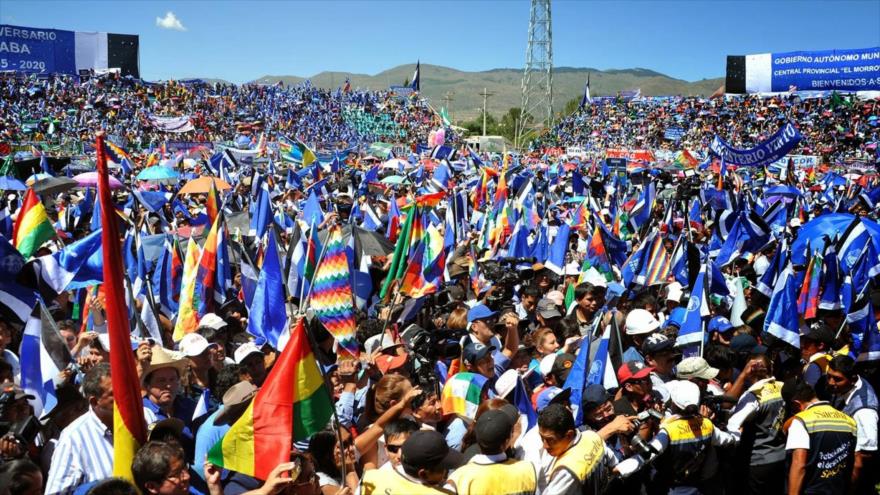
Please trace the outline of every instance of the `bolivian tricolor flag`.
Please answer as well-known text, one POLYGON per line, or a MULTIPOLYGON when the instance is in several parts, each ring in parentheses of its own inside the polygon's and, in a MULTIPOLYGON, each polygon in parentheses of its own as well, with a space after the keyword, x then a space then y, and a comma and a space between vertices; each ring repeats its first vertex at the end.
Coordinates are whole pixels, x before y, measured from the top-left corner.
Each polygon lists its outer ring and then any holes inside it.
MULTIPOLYGON (((128 313, 124 294, 122 256, 119 240, 118 223, 111 200, 103 134, 99 134, 97 141, 98 200, 104 228, 102 233, 103 267, 107 328, 111 349, 130 349, 130 335, 128 313)), ((113 476, 132 480, 131 465, 136 452, 146 439, 146 431, 140 385, 133 352, 111 352, 110 359, 112 387, 114 391, 114 410, 113 433, 114 456, 113 476)))
POLYGON ((304 440, 325 427, 331 417, 333 408, 328 389, 318 369, 317 363, 306 336, 303 318, 299 318, 288 343, 269 374, 265 382, 241 417, 236 421, 222 439, 211 448, 208 454, 208 462, 264 481, 274 467, 289 460, 293 441, 304 440))
POLYGON ((16 222, 13 228, 13 236, 14 246, 25 258, 29 258, 42 244, 54 237, 55 231, 43 205, 33 189, 28 189, 16 222))

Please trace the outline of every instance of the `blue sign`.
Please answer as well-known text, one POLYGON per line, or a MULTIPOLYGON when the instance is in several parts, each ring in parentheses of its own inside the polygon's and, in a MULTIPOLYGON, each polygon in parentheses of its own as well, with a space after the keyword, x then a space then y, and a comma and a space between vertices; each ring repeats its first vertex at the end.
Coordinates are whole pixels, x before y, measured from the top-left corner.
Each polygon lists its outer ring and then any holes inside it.
POLYGON ((720 136, 716 135, 710 146, 711 151, 724 159, 726 163, 741 166, 761 166, 768 165, 785 157, 791 149, 795 147, 802 137, 798 130, 789 122, 772 136, 752 149, 739 149, 729 146, 720 136))
POLYGON ((816 51, 811 52, 803 51, 771 54, 771 91, 776 92, 789 91, 793 86, 800 90, 876 91, 880 89, 880 47, 861 49, 816 51))
POLYGON ((49 29, 30 28, 7 25, 0 25, 0 70, 8 70, 26 72, 76 74, 75 32, 49 29))
POLYGON ((677 127, 671 127, 666 129, 664 133, 664 139, 678 142, 681 139, 685 132, 683 128, 677 127))

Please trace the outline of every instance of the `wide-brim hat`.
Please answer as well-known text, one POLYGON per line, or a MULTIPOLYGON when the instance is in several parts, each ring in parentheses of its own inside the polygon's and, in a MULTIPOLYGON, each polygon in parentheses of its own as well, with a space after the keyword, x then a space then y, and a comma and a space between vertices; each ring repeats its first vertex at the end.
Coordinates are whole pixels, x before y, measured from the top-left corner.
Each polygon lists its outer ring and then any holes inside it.
POLYGON ((187 372, 187 359, 174 358, 170 353, 160 346, 157 345, 152 347, 152 354, 150 363, 143 370, 141 377, 141 381, 145 384, 148 376, 155 371, 164 368, 171 368, 176 370, 181 377, 187 372))

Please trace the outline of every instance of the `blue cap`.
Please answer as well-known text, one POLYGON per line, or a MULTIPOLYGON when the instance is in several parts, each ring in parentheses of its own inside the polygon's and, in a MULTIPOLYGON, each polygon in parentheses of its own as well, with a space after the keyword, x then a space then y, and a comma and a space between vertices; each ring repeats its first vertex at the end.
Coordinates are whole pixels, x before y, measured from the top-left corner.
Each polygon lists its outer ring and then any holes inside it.
POLYGON ((470 342, 464 347, 463 354, 463 359, 466 363, 471 365, 484 358, 497 349, 493 346, 489 345, 488 346, 478 342, 470 342))
POLYGON ((722 316, 715 316, 709 321, 708 326, 708 332, 718 332, 723 333, 733 329, 733 326, 727 318, 722 316))
POLYGON ((663 326, 664 329, 670 326, 674 326, 676 328, 680 328, 683 323, 686 312, 686 308, 679 306, 674 308, 671 312, 669 317, 664 321, 663 326))
POLYGON ((567 388, 563 389, 558 387, 552 386, 542 391, 538 396, 536 403, 536 409, 538 412, 550 405, 556 403, 567 404, 571 394, 571 390, 567 388))
POLYGON ((467 320, 469 324, 475 321, 495 316, 497 312, 492 310, 484 304, 478 304, 469 309, 467 316, 467 320))

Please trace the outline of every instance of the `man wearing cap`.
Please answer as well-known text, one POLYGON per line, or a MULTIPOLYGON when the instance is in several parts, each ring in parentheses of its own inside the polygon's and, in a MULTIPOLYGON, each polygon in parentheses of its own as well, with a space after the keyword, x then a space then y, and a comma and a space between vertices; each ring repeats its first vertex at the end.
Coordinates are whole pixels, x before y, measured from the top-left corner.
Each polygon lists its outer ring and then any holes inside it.
MULTIPOLYGON (((0 417, 0 421, 6 424, 14 424, 25 419, 32 414, 32 409, 28 401, 36 399, 34 395, 26 393, 20 386, 11 382, 0 384, 0 393, 5 399, 2 409, 3 413, 0 417)), ((21 444, 12 432, 7 432, 4 436, 0 437, 0 459, 10 460, 16 458, 24 457, 27 452, 28 445, 21 444)))
POLYGON ((589 430, 580 431, 575 427, 573 415, 567 407, 561 404, 551 404, 540 412, 538 418, 538 428, 544 450, 551 460, 546 470, 546 487, 542 489, 541 494, 560 494, 603 493, 608 481, 608 469, 616 464, 616 459, 597 433, 589 430))
POLYGON ((803 380, 810 385, 814 387, 824 375, 832 356, 834 337, 833 332, 823 323, 820 322, 811 324, 801 336, 801 358, 804 363, 803 374, 803 380))
POLYGON ((450 495, 455 493, 451 486, 446 485, 449 471, 459 467, 463 460, 462 454, 449 448, 444 438, 440 433, 430 430, 422 430, 411 434, 402 445, 400 467, 390 471, 374 469, 364 472, 359 488, 360 495, 450 495))
POLYGON ((536 313, 537 318, 542 327, 544 326, 555 329, 559 321, 562 319, 563 315, 554 301, 546 297, 538 301, 536 313))
POLYGON ((818 400, 812 386, 802 381, 789 380, 783 385, 781 393, 788 407, 797 413, 787 424, 786 451, 790 452, 790 465, 788 475, 788 494, 808 493, 813 494, 846 494, 850 486, 857 438, 857 427, 855 422, 849 415, 835 409, 827 402, 818 400))
POLYGON ((242 371, 248 376, 248 380, 256 386, 261 386, 266 377, 267 373, 264 360, 264 354, 256 344, 252 342, 246 342, 238 347, 234 353, 234 357, 235 363, 242 367, 242 371))
MULTIPOLYGON (((513 312, 505 313, 504 322, 506 333, 503 347, 493 331, 492 321, 498 313, 483 304, 478 304, 468 310, 467 317, 469 334, 466 338, 472 342, 495 348, 492 353, 494 364, 495 376, 500 376, 509 366, 511 358, 517 351, 519 344, 518 319, 513 312)), ((464 340, 462 348, 467 347, 467 340, 464 340)))
POLYGON ((614 409, 617 414, 635 415, 651 406, 659 397, 653 390, 652 381, 650 375, 653 369, 638 361, 625 362, 618 370, 617 377, 620 388, 619 392, 620 398, 614 401, 614 409))
MULTIPOLYGON (((191 392, 190 397, 195 398, 197 401, 210 386, 210 375, 214 367, 214 361, 216 354, 217 344, 210 344, 206 338, 198 333, 193 332, 185 335, 178 344, 178 349, 189 361, 190 376, 189 387, 191 392)), ((217 406, 216 400, 212 396, 209 409, 217 406)))
POLYGON ((644 362, 644 357, 638 352, 648 335, 654 332, 660 328, 660 323, 651 313, 643 309, 638 308, 630 311, 627 315, 625 322, 625 333, 631 342, 631 346, 626 349, 623 354, 622 359, 625 362, 633 361, 644 362))
POLYGON ((678 353, 674 347, 674 340, 667 338, 663 333, 652 333, 646 338, 642 346, 642 351, 645 357, 647 365, 652 368, 650 375, 653 390, 658 393, 664 403, 669 399, 669 393, 665 386, 666 382, 672 379, 676 360, 678 353))
POLYGON ((480 454, 475 456, 466 464, 455 471, 449 479, 450 484, 460 493, 511 495, 534 493, 537 488, 537 475, 533 463, 508 458, 506 452, 515 439, 511 437, 520 414, 513 405, 508 404, 499 409, 486 411, 476 421, 474 430, 480 454))
POLYGON ((696 384, 688 381, 673 381, 668 383, 671 404, 670 408, 671 416, 661 423, 659 431, 649 443, 652 452, 647 460, 639 453, 618 464, 616 471, 624 477, 628 477, 650 462, 654 464, 655 474, 652 483, 657 489, 657 493, 683 494, 712 493, 714 487, 712 482, 717 470, 717 463, 710 462, 713 457, 712 448, 718 446, 724 447, 736 445, 737 438, 733 435, 714 427, 713 423, 699 414, 700 390, 696 384))
POLYGON ((489 379, 493 379, 496 375, 496 371, 493 354, 496 349, 494 346, 484 344, 477 342, 469 342, 463 350, 462 357, 462 362, 466 370, 470 372, 482 375, 489 379))
POLYGON ((229 325, 226 320, 214 313, 207 313, 200 319, 196 332, 203 337, 214 346, 214 366, 219 370, 223 364, 234 364, 234 360, 227 356, 225 352, 225 347, 228 341, 228 335, 229 325))
POLYGON ((873 486, 878 474, 869 468, 876 466, 876 457, 878 434, 878 399, 872 386, 856 372, 854 359, 847 355, 839 355, 830 360, 826 375, 828 389, 832 396, 831 403, 837 409, 852 417, 857 427, 857 438, 853 476, 853 485, 864 489, 873 486))
POLYGON ((142 384, 146 393, 143 399, 145 421, 149 424, 164 419, 173 417, 182 420, 186 426, 183 432, 184 447, 190 452, 194 446, 194 433, 192 429, 193 417, 197 402, 180 394, 181 379, 186 373, 187 365, 184 359, 176 359, 167 351, 157 344, 153 349, 150 364, 144 368, 142 376, 142 384))

